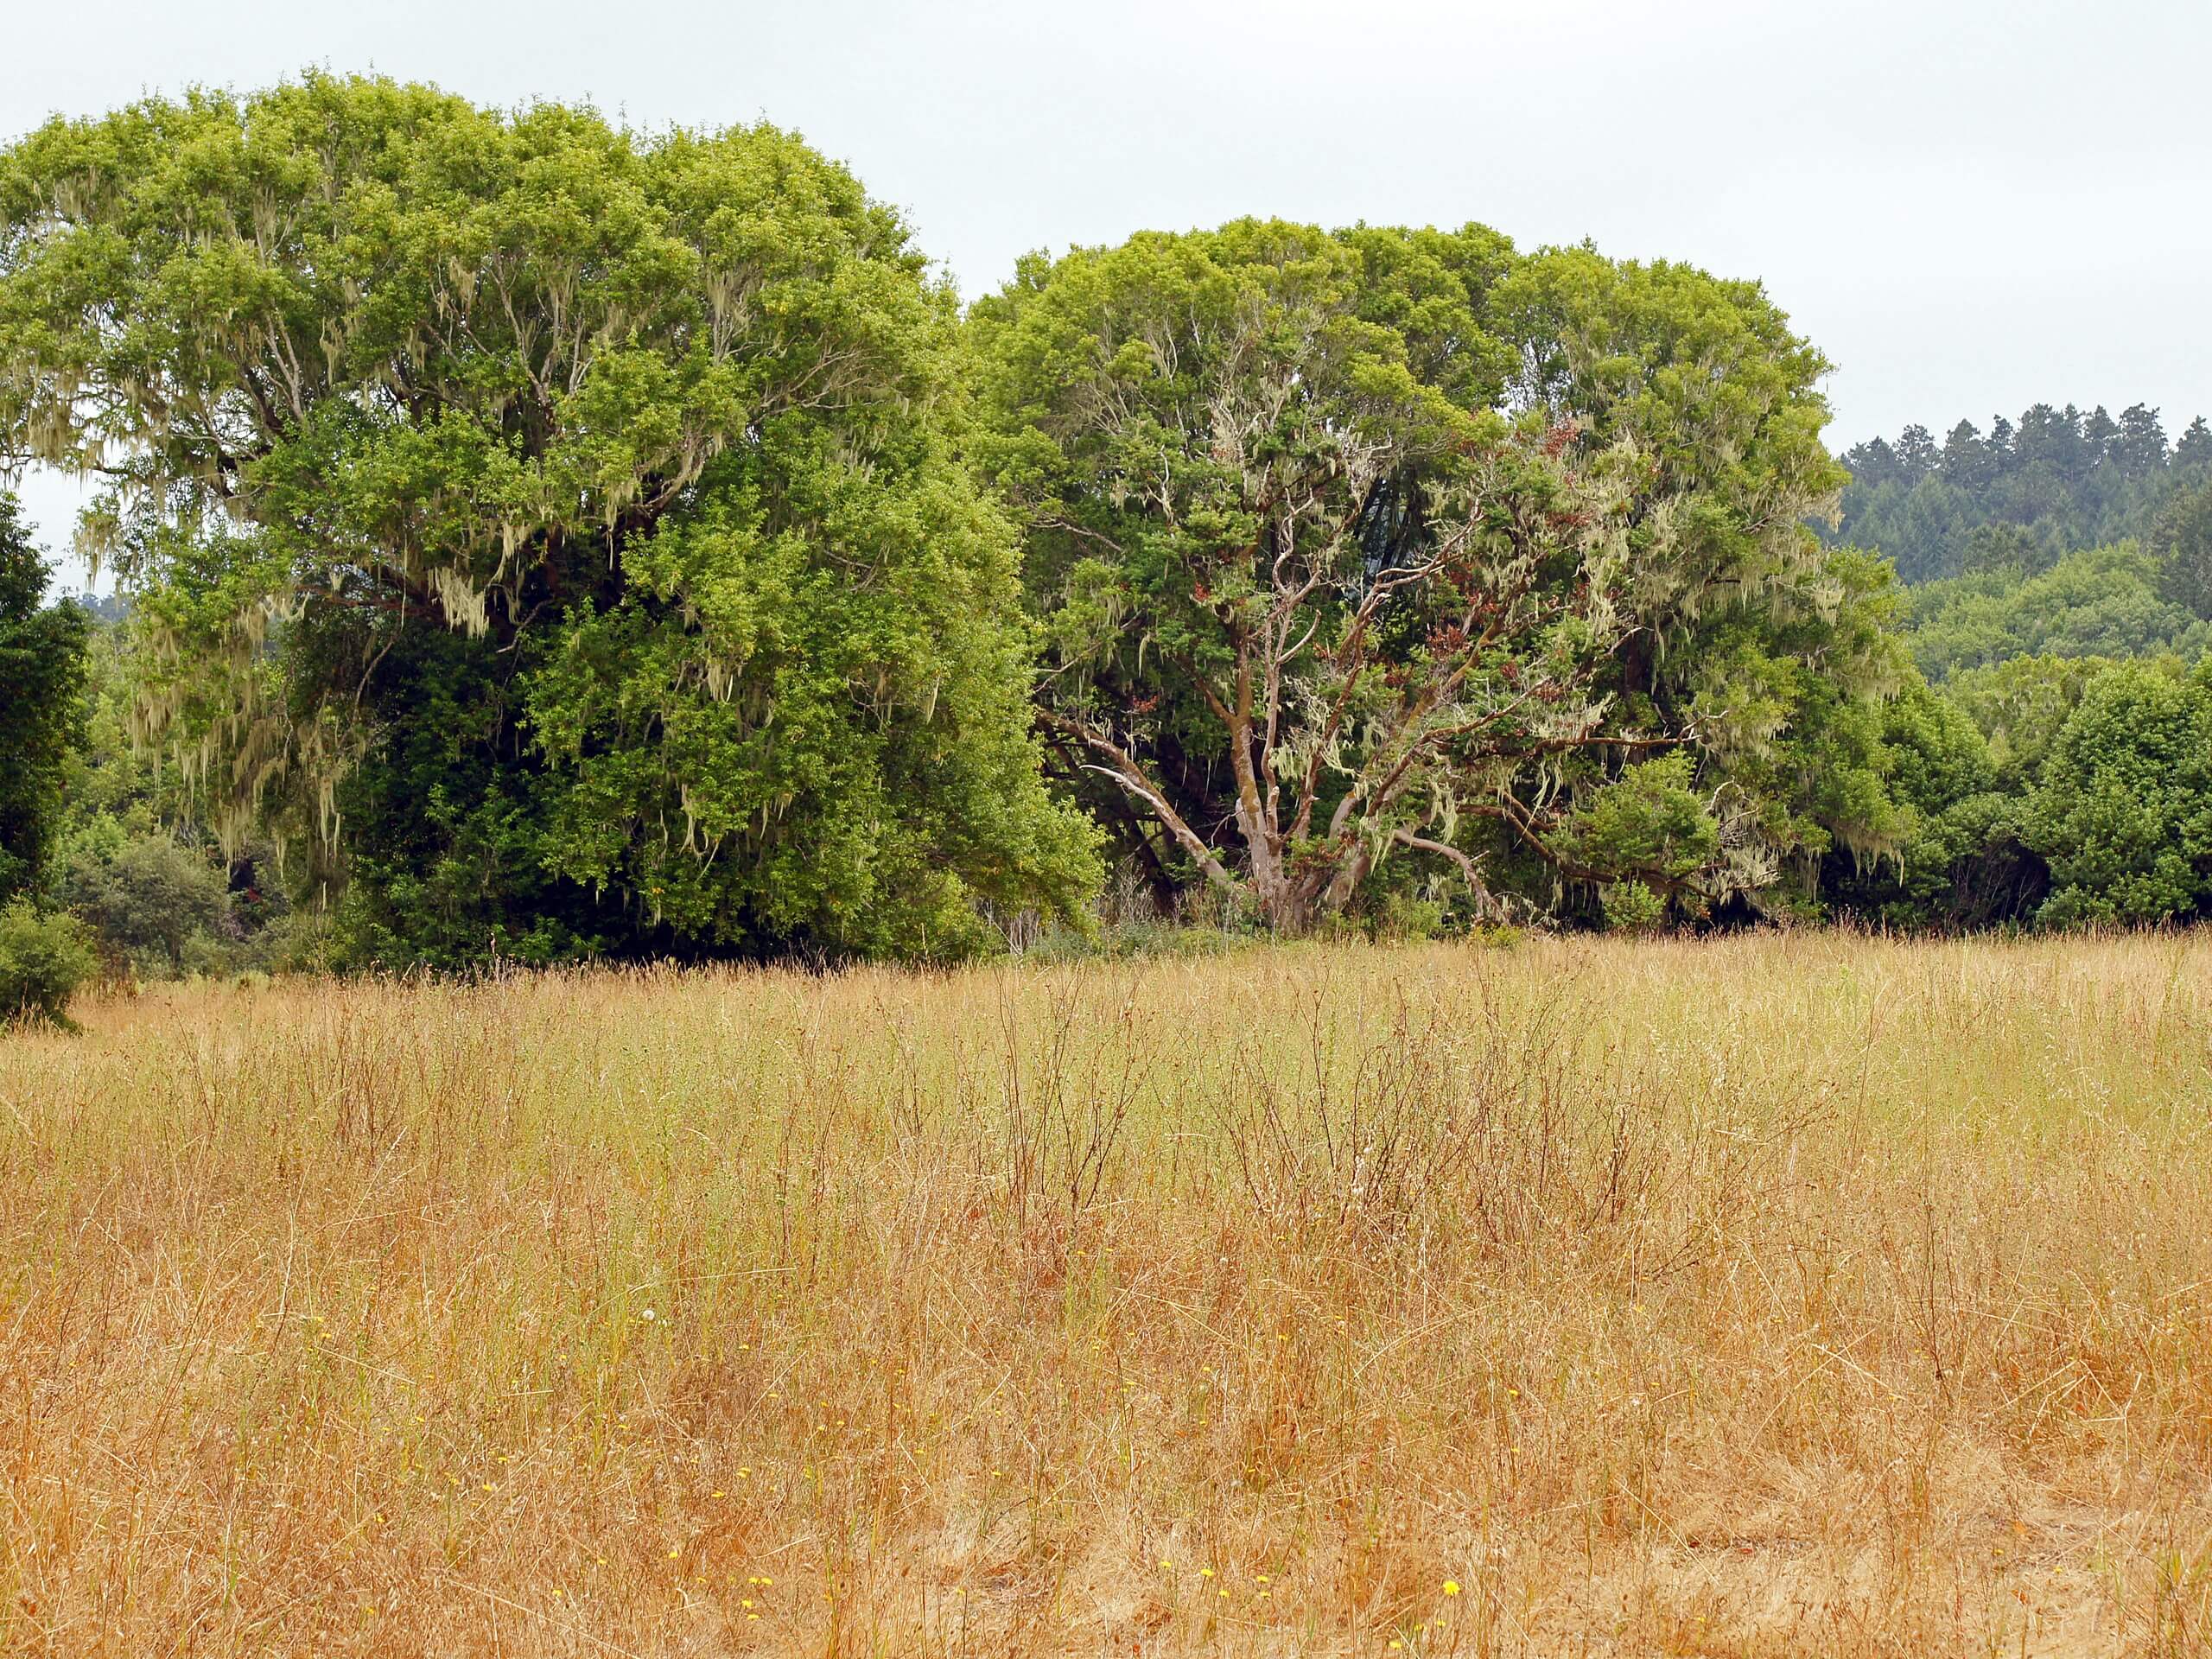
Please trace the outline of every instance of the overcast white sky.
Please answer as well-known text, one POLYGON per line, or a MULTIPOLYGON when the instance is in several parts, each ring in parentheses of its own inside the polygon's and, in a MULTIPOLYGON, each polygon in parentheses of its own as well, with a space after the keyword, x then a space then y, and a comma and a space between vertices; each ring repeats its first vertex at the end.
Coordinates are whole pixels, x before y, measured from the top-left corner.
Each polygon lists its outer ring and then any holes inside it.
MULTIPOLYGON (((899 204, 968 295, 997 285, 1020 251, 1267 213, 1320 222, 1488 222, 1527 245, 1592 238, 1609 254, 1688 259, 1726 275, 1757 276, 1834 362, 1833 443, 2049 401, 2162 406, 2170 434, 2212 405, 2212 127, 2207 118, 2212 0, 819 0, 780 5, 702 0, 109 0, 92 8, 10 0, 0 58, 0 137, 197 82, 252 88, 316 64, 431 80, 486 104, 582 98, 640 125, 774 119, 852 165, 874 194, 899 204)), ((77 492, 67 480, 34 479, 26 502, 56 550, 66 545, 77 492)))

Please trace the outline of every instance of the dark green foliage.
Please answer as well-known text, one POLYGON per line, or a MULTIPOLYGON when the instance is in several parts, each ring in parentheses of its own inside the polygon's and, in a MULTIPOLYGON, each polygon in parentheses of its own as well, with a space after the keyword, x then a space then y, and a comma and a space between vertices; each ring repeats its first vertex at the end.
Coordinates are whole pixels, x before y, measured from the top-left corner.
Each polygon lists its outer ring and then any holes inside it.
POLYGON ((370 696, 378 707, 407 710, 338 785, 337 808, 352 828, 346 840, 351 876, 340 911, 340 926, 355 956, 363 961, 454 969, 493 959, 543 963, 597 953, 645 955, 658 943, 642 927, 643 911, 547 869, 542 854, 555 782, 521 728, 512 652, 504 657, 491 642, 441 631, 415 630, 397 641, 373 670, 370 696))
POLYGON ((138 720, 177 757, 180 777, 232 851, 264 824, 306 853, 372 957, 400 964, 618 952, 958 957, 995 941, 989 912, 1077 912, 1095 874, 1088 827, 1046 794, 1025 704, 1029 661, 1013 531, 955 454, 964 374, 953 296, 932 284, 898 216, 791 136, 767 128, 642 137, 557 105, 499 115, 424 87, 314 74, 264 94, 149 100, 98 121, 54 121, 0 156, 0 426, 53 465, 100 465, 120 481, 87 522, 132 596, 138 720))
POLYGON ((26 900, 18 898, 0 906, 0 1027, 23 1021, 41 1021, 73 1029, 66 1012, 73 994, 93 975, 96 963, 81 925, 67 915, 41 913, 26 900))
POLYGON ((13 495, 0 491, 0 903, 35 887, 44 872, 60 817, 65 779, 72 756, 82 741, 88 620, 74 605, 41 606, 48 573, 29 539, 13 495))
POLYGON ((1907 630, 1913 657, 1928 677, 1942 680, 1965 669, 1990 666, 2022 656, 2127 658, 2170 652, 2190 658, 2212 645, 2212 626, 2167 595, 2160 560, 2131 543, 2070 553, 2039 571, 2015 561, 1993 563, 1967 575, 1923 584, 1910 590, 1907 630))
POLYGON ((2138 923, 2200 918, 2212 902, 2212 661, 2184 677, 2142 664, 2115 664, 2091 680, 2050 746, 2032 807, 2032 839, 2050 866, 2056 890, 2038 914, 2055 925, 2087 920, 2138 923))
POLYGON ((1898 789, 1914 811, 1914 827, 1897 859, 1849 868, 1833 861, 1823 873, 1825 895, 1838 908, 1897 925, 1963 928, 2008 922, 2062 926, 2088 922, 2142 924, 2200 918, 2212 902, 2212 657, 2190 673, 2174 658, 2141 661, 2025 657, 1964 673, 1945 688, 1922 688, 1892 705, 1885 738, 1898 789))
POLYGON ((1006 293, 975 308, 993 424, 986 459, 1029 520, 1028 586, 1052 653, 1041 702, 1066 777, 1166 892, 1199 875, 1293 931, 1416 893, 1484 913, 1588 909, 1606 886, 1632 882, 1684 915, 1772 886, 1784 866, 1833 844, 1878 845, 1893 828, 1873 766, 1879 698, 1903 677, 1886 566, 1859 553, 1826 551, 1802 524, 1844 480, 1821 443, 1822 361, 1757 288, 1680 266, 1612 262, 1583 248, 1522 255, 1479 226, 1449 232, 1246 222, 1028 263, 1006 293))
POLYGON ((2009 790, 1989 737, 1947 690, 1915 682, 1884 709, 1880 740, 1883 772, 1904 821, 1893 849, 1872 858, 1833 852, 1822 861, 1822 898, 1842 913, 1905 929, 1929 927, 1950 931, 2029 920, 2050 890, 2049 868, 2028 844, 2027 808, 2016 777, 2009 790))
POLYGON ((2183 607, 2199 619, 2212 620, 2212 473, 2208 473, 2201 481, 2179 490, 2170 498, 2152 529, 2148 546, 2157 563, 2158 590, 2167 601, 2183 607))
POLYGON ((1841 457, 1853 475, 1833 537, 1837 543, 1877 549, 1892 558, 1904 580, 1914 583, 1958 575, 1973 568, 1987 531, 2013 532, 2049 556, 2145 536, 2163 504, 2178 485, 2212 475, 2212 434, 2200 417, 2171 448, 2157 410, 2133 405, 2115 421, 2101 407, 2085 416, 2075 408, 2037 404, 2014 423, 1999 416, 1986 435, 1970 422, 1960 422, 1939 445, 1924 427, 1909 426, 1895 442, 1878 438, 1855 446, 1841 457))
POLYGON ((2016 583, 2049 572, 2064 553, 2047 524, 2032 530, 2009 524, 1981 524, 1968 531, 1961 568, 1963 575, 2003 576, 2016 583))
POLYGON ((200 849, 184 846, 166 835, 154 834, 129 840, 110 849, 82 844, 62 874, 59 891, 64 905, 92 926, 104 947, 125 961, 143 952, 172 973, 183 969, 187 945, 195 936, 213 931, 228 914, 230 901, 227 877, 200 849))

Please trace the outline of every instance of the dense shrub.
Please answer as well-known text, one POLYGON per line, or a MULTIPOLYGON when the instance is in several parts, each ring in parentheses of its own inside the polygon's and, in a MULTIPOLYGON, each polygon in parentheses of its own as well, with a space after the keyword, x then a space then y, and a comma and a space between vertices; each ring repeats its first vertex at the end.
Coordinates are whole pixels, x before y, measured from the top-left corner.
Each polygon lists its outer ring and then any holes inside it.
POLYGON ((1927 582, 1910 590, 1908 635, 1915 659, 1931 679, 2037 654, 2068 658, 2142 656, 2171 650, 2191 658, 2212 644, 2212 627, 2163 594, 2161 562, 2132 543, 2071 553, 2038 573, 2018 563, 1999 564, 1945 581, 1927 582))
POLYGON ((205 855, 166 835, 154 834, 126 841, 110 850, 86 848, 76 852, 64 874, 60 892, 68 906, 96 929, 102 945, 114 957, 135 961, 148 956, 172 973, 184 969, 188 948, 195 939, 214 933, 229 916, 227 878, 205 855))
POLYGON ((2091 683, 2051 747, 2035 803, 2032 835, 2053 871, 2056 888, 2039 914, 2049 924, 2088 921, 2152 923, 2199 917, 2212 905, 2212 660, 2185 678, 2162 673, 2152 664, 2118 664, 2091 683))
POLYGON ((70 1027, 67 1008, 74 993, 95 971, 94 957, 81 925, 67 915, 41 914, 24 900, 18 899, 0 909, 0 1026, 36 1020, 70 1027))

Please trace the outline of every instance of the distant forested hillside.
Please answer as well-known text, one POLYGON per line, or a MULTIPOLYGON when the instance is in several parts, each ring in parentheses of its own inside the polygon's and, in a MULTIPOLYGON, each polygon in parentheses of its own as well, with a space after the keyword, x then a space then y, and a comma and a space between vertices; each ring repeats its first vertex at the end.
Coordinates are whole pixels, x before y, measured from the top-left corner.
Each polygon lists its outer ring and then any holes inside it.
POLYGON ((1903 640, 1923 680, 1906 686, 1886 709, 1884 741, 1891 784, 1911 809, 1906 830, 1880 860, 1827 855, 1818 887, 1827 909, 1897 926, 1952 929, 2011 923, 2145 922, 2212 917, 2212 431, 2200 417, 2170 445, 2157 412, 2138 404, 2119 416, 2040 404, 1985 433, 1962 421, 1939 446, 1922 426, 1854 447, 1842 457, 1853 474, 1831 543, 1886 554, 1906 584, 1897 613, 1903 640))
POLYGON ((2178 486, 2212 478, 2212 429, 2200 416, 2171 444, 2158 411, 2137 404, 2113 419, 2101 405, 2087 413, 2038 403, 2015 422, 1999 416, 1986 433, 1962 420, 1939 442, 1925 426, 1910 425, 1893 441, 1879 437, 1853 447, 1841 457, 1853 476, 1842 498, 1842 518, 1830 542, 1878 550, 1890 556, 1906 582, 1955 577, 1980 567, 2025 563, 2047 569, 2068 553, 2150 536, 2178 486))

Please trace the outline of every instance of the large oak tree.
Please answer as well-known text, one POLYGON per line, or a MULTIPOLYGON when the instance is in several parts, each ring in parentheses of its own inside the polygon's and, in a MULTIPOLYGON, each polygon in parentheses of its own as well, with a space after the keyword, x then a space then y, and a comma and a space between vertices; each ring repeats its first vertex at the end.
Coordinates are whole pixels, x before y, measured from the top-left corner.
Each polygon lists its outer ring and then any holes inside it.
POLYGON ((1523 257, 1492 232, 1349 230, 1249 221, 1027 262, 1014 283, 974 313, 995 425, 983 453, 1029 525, 1028 588, 1052 642, 1040 711, 1066 773, 1165 890, 1195 872, 1293 931, 1353 905, 1390 867, 1440 871, 1474 913, 1623 886, 1688 911, 1772 885, 1788 859, 1814 860, 1836 842, 1878 850, 1896 828, 1874 769, 1879 699, 1902 673, 1872 562, 1823 550, 1802 521, 1829 505, 1843 477, 1820 443, 1821 361, 1755 289, 1675 266, 1621 265, 1579 249, 1523 257))
POLYGON ((1090 872, 1089 830, 1045 794, 1024 704, 1029 662, 1011 527, 952 452, 957 318, 896 214, 794 137, 769 127, 639 137, 557 105, 494 113, 425 87, 315 75, 263 94, 152 99, 100 120, 54 122, 0 156, 0 446, 111 484, 87 530, 138 600, 145 735, 178 743, 226 832, 288 809, 352 874, 351 915, 377 955, 434 962, 609 948, 955 954, 987 939, 984 909, 1076 905, 1090 872))

